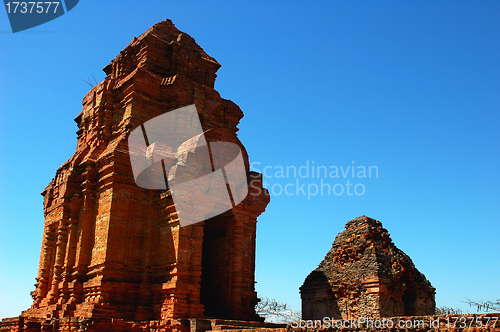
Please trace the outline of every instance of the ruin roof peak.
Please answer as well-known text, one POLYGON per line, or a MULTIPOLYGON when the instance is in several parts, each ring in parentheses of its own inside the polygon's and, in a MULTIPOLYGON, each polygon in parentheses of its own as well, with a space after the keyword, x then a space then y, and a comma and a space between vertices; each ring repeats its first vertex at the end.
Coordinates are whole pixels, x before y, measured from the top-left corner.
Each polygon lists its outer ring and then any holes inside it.
POLYGON ((168 43, 176 43, 181 45, 185 45, 188 49, 192 50, 200 54, 202 58, 220 65, 216 60, 216 59, 210 56, 204 51, 202 47, 197 44, 194 38, 193 38, 188 34, 183 32, 176 28, 172 21, 169 18, 155 24, 145 32, 138 37, 134 38, 131 44, 142 41, 142 40, 151 35, 164 41, 168 43))
POLYGON ((345 226, 345 230, 357 228, 362 228, 365 226, 369 226, 379 228, 383 228, 381 222, 372 218, 368 217, 365 215, 363 215, 347 222, 345 226))
POLYGON ((130 44, 125 47, 103 70, 110 78, 121 79, 126 77, 140 68, 162 77, 171 77, 177 74, 182 75, 200 84, 209 86, 213 88, 215 83, 216 73, 221 65, 201 48, 191 36, 177 29, 171 21, 167 19, 154 25, 138 37, 134 37, 130 44))

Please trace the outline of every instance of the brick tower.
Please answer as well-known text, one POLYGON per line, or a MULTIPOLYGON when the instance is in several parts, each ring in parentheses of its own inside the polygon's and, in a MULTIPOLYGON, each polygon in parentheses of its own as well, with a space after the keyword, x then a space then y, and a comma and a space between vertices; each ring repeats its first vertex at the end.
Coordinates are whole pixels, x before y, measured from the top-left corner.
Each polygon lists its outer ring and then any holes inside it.
POLYGON ((331 317, 337 319, 393 317, 400 316, 416 316, 433 315, 435 311, 435 289, 422 273, 417 270, 409 256, 395 246, 387 230, 383 228, 381 222, 365 216, 361 216, 350 221, 345 225, 345 230, 337 235, 331 249, 317 268, 308 275, 300 289, 302 301, 302 319, 323 319, 323 317, 331 317))
POLYGON ((106 78, 86 95, 83 101, 83 111, 76 117, 78 141, 75 154, 58 169, 55 177, 43 192, 45 221, 36 289, 32 293, 34 304, 18 318, 3 320, 0 330, 19 328, 32 331, 43 330, 44 323, 59 331, 77 322, 80 330, 91 330, 88 326, 104 324, 94 330, 113 330, 110 319, 114 322, 161 322, 172 325, 186 318, 220 318, 242 320, 260 320, 253 309, 257 299, 254 287, 256 219, 265 210, 270 198, 262 187, 261 174, 250 172, 247 153, 235 134, 243 113, 235 103, 221 98, 214 85, 219 63, 205 53, 192 37, 178 30, 168 19, 155 25, 133 41, 105 68, 106 78), (219 127, 217 139, 238 144, 242 151, 248 179, 249 193, 245 200, 225 213, 190 226, 180 227, 177 214, 170 190, 146 190, 136 185, 131 167, 127 141, 130 132, 148 120, 177 108, 192 104, 196 105, 203 131, 219 127))

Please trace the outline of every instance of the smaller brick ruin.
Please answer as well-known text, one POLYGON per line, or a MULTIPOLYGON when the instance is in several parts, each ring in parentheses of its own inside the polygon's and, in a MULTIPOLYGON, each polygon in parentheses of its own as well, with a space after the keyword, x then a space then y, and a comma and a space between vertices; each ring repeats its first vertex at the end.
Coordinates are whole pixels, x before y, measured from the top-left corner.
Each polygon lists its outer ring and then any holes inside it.
POLYGON ((337 235, 331 249, 317 268, 308 275, 300 289, 302 301, 302 319, 321 319, 328 317, 339 319, 348 319, 358 317, 384 317, 433 315, 435 311, 435 290, 425 276, 416 269, 410 257, 403 252, 394 245, 387 230, 383 228, 381 222, 365 216, 361 216, 348 222, 345 226, 345 230, 337 235))

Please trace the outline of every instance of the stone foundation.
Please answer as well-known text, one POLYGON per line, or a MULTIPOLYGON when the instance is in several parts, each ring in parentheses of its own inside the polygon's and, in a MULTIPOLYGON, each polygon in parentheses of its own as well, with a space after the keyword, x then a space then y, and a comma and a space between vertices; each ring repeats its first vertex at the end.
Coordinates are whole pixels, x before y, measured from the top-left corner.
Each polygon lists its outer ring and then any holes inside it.
POLYGON ((384 322, 391 321, 394 328, 378 328, 372 325, 378 324, 375 318, 370 322, 353 326, 348 320, 344 323, 346 327, 338 328, 332 327, 328 328, 319 326, 319 320, 314 328, 314 322, 304 321, 286 325, 243 321, 208 319, 175 320, 157 321, 133 322, 116 319, 77 319, 73 318, 57 319, 42 319, 14 318, 4 319, 0 325, 0 331, 17 331, 21 332, 49 330, 53 331, 80 332, 106 332, 110 331, 125 332, 168 332, 172 331, 193 332, 223 331, 228 332, 292 332, 315 331, 374 332, 416 331, 423 332, 457 332, 461 331, 490 332, 500 332, 500 313, 488 313, 486 314, 476 314, 420 316, 409 316, 384 318, 384 322), (306 327, 292 327, 296 324, 301 324, 306 327), (466 322, 467 327, 463 327, 462 322, 466 322))
POLYGON ((180 332, 203 332, 207 331, 244 330, 256 330, 260 331, 282 329, 287 325, 279 324, 266 323, 251 321, 245 321, 214 319, 195 319, 173 320, 143 321, 137 322, 111 318, 91 318, 93 319, 73 318, 50 319, 44 318, 27 318, 21 317, 3 319, 0 325, 0 331, 18 332, 45 331, 76 332, 180 332))
POLYGON ((367 318, 361 317, 332 321, 325 323, 325 320, 304 320, 290 324, 282 331, 335 331, 339 330, 344 331, 382 332, 397 331, 418 331, 422 332, 429 331, 454 332, 463 331, 487 331, 496 332, 500 331, 500 313, 480 313, 476 314, 465 314, 418 316, 412 316, 367 318))

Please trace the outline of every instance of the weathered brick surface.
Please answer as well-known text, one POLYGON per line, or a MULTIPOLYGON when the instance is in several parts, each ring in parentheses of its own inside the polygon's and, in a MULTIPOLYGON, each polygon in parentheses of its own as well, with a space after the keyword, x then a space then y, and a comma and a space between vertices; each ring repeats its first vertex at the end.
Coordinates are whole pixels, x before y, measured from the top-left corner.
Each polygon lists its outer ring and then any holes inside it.
MULTIPOLYGON (((325 320, 317 320, 299 321, 289 324, 286 329, 275 329, 276 332, 281 331, 295 332, 316 331, 371 332, 391 332, 400 331, 411 332, 415 331, 454 332, 464 331, 485 332, 500 332, 500 313, 477 313, 475 314, 462 314, 419 316, 406 316, 368 319, 364 321, 354 318, 346 320, 338 320, 325 323, 325 320)), ((262 331, 261 329, 254 329, 255 332, 262 331)), ((248 329, 244 332, 250 332, 248 329)))
POLYGON ((296 322, 292 323, 287 326, 275 324, 252 322, 232 321, 212 319, 193 319, 180 321, 176 320, 133 322, 116 319, 105 319, 101 318, 89 319, 65 318, 58 320, 55 325, 53 320, 26 318, 21 317, 5 320, 0 327, 0 331, 30 331, 51 330, 54 326, 55 330, 71 332, 84 331, 98 332, 103 331, 160 332, 182 331, 197 332, 214 331, 237 332, 291 332, 324 331, 361 332, 393 332, 397 331, 412 332, 416 331, 451 332, 500 332, 499 313, 479 314, 395 317, 384 319, 385 325, 390 320, 392 324, 392 328, 372 326, 379 323, 373 321, 361 324, 352 324, 348 321, 342 323, 346 326, 341 328, 320 326, 320 321, 296 322), (292 327, 301 323, 304 327, 292 327))
MULTIPOLYGON (((127 139, 130 132, 143 123, 163 113, 195 103, 204 131, 216 128, 217 140, 235 143, 241 147, 246 169, 253 188, 262 187, 260 174, 249 171, 248 155, 236 134, 243 113, 235 103, 221 98, 214 85, 219 63, 204 52, 189 35, 179 31, 168 19, 155 25, 133 41, 104 69, 107 77, 87 94, 83 101, 83 111, 76 117, 78 140, 76 153, 58 169, 55 177, 43 192, 45 221, 39 268, 33 305, 20 316, 17 330, 38 331, 48 324, 56 330, 74 330, 73 323, 81 330, 100 331, 137 330, 133 322, 146 321, 166 326, 165 330, 186 328, 171 321, 195 317, 217 317, 245 320, 259 320, 253 308, 257 300, 254 283, 256 221, 270 201, 264 189, 259 196, 254 193, 231 210, 207 221, 181 228, 170 190, 144 190, 135 185, 129 157, 127 139)), ((1 325, 4 331, 14 322, 4 320, 1 325)))
POLYGON ((435 308, 434 294, 435 290, 425 276, 417 270, 409 257, 395 246, 390 238, 389 234, 379 221, 363 216, 347 222, 344 232, 337 235, 331 249, 316 269, 310 273, 301 287, 302 307, 302 314, 304 319, 321 319, 325 317, 340 318, 344 319, 354 317, 389 317, 407 315, 427 315, 434 314, 435 308))

